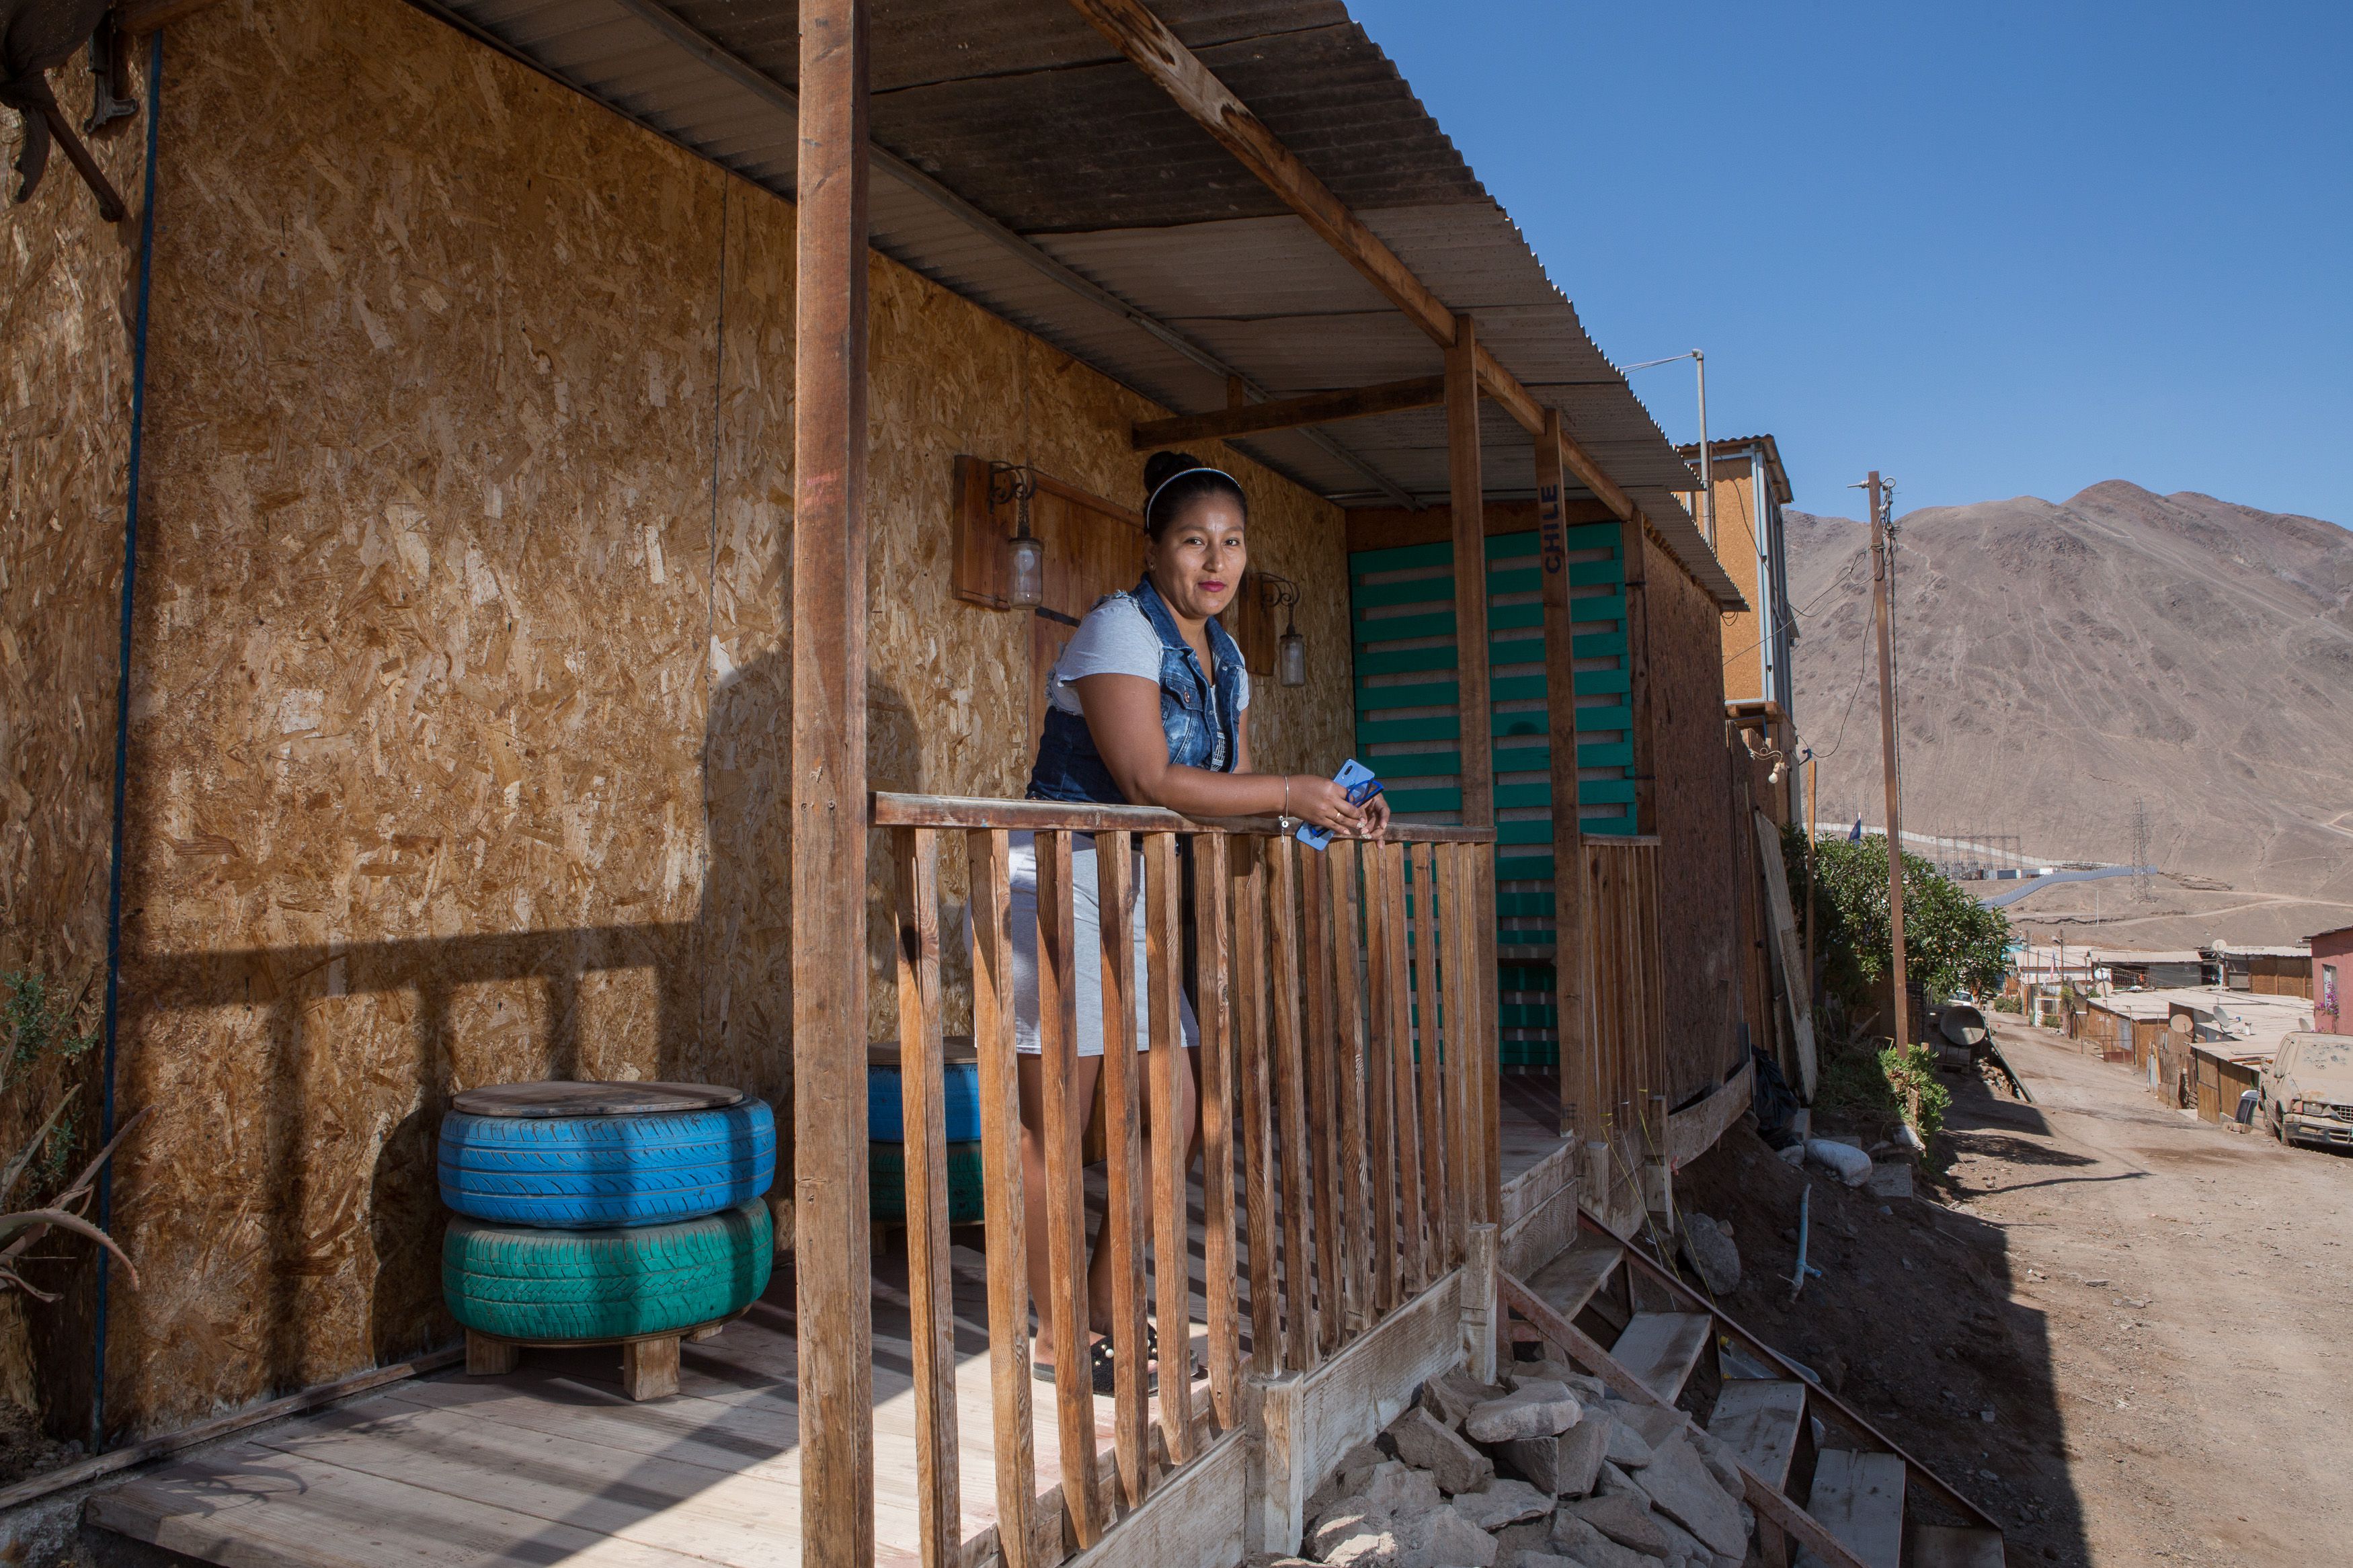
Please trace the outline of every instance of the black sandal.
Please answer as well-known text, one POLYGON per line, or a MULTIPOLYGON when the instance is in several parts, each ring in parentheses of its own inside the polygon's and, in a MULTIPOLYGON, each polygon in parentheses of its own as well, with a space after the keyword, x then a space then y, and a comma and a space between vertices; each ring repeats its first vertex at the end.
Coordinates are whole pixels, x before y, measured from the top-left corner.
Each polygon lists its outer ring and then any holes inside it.
MULTIPOLYGON (((1116 1377, 1113 1346, 1108 1339, 1094 1339, 1089 1345, 1092 1392, 1099 1395, 1113 1396, 1116 1394, 1116 1377)), ((1056 1366, 1032 1361, 1033 1378, 1050 1386, 1055 1383, 1056 1366)), ((1157 1331, 1147 1322, 1146 1327, 1146 1360, 1157 1362, 1157 1331)), ((1145 1389, 1148 1394, 1157 1393, 1157 1374, 1147 1368, 1145 1389)))
MULTIPOLYGON (((1116 1391, 1111 1343, 1106 1339, 1091 1341, 1089 1350, 1092 1393, 1101 1395, 1114 1395, 1116 1391)), ((1032 1361, 1033 1379, 1049 1385, 1056 1384, 1056 1367, 1052 1364, 1032 1361)))

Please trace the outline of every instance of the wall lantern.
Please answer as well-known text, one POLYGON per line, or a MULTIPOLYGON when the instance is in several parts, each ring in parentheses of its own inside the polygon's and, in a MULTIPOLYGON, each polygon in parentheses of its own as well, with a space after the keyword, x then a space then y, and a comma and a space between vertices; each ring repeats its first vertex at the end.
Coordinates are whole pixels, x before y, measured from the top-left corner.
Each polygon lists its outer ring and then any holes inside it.
POLYGON ((1285 611, 1286 626, 1277 642, 1276 674, 1280 686, 1297 688, 1306 684, 1306 644, 1303 636, 1296 630, 1293 609, 1300 595, 1296 584, 1274 574, 1256 573, 1262 605, 1270 611, 1279 607, 1285 611))
POLYGON ((1017 522, 1015 534, 1008 543, 1009 584, 1008 596, 1012 606, 1037 606, 1043 600, 1044 543, 1030 532, 1029 502, 1037 489, 1036 474, 1028 466, 999 463, 991 463, 989 500, 992 509, 1010 503, 1016 507, 1017 522))

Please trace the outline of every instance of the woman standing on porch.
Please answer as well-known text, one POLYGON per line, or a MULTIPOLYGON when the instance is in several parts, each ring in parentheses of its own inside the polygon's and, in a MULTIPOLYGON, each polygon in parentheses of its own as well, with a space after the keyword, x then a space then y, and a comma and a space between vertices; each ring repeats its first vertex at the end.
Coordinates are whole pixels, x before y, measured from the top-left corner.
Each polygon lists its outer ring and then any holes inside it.
MULTIPOLYGON (((1248 738, 1249 679, 1238 646, 1215 617, 1233 601, 1247 563, 1248 500, 1233 477, 1185 453, 1159 453, 1145 465, 1144 521, 1148 542, 1144 578, 1133 591, 1105 596, 1085 618, 1052 668, 1046 717, 1028 791, 1030 799, 1154 805, 1197 816, 1290 816, 1347 837, 1378 837, 1388 823, 1387 804, 1377 797, 1359 808, 1330 777, 1253 773, 1248 738)), ((1011 861, 1016 1003, 1028 1235, 1046 1235, 1043 1111, 1046 1092, 1038 1028, 1035 852, 1029 834, 1013 834, 1011 861)), ((1077 1065, 1071 1082, 1058 1086, 1075 1108, 1091 1107, 1104 1049, 1100 966, 1083 961, 1076 966, 1077 1065)), ((1073 836, 1072 869, 1077 953, 1100 951, 1096 858, 1092 837, 1073 836)), ((1111 1318, 1109 1256, 1099 1237, 1087 1268, 1090 1322, 1098 1331, 1111 1318)), ((1134 921, 1138 1047, 1148 1048, 1145 930, 1134 921)), ((1196 1063, 1179 1077, 1179 1124, 1189 1152, 1198 1133, 1196 1063)), ((1042 1310, 1032 1360, 1039 1377, 1051 1381, 1059 1354, 1049 1313, 1042 1310)), ((1091 1333, 1088 1373, 1097 1392, 1112 1392, 1111 1345, 1091 1333)), ((1028 1248, 1032 1299, 1049 1300, 1048 1248, 1028 1248)), ((1182 1000, 1181 1026, 1189 1059, 1199 1037, 1189 999, 1182 1000)))

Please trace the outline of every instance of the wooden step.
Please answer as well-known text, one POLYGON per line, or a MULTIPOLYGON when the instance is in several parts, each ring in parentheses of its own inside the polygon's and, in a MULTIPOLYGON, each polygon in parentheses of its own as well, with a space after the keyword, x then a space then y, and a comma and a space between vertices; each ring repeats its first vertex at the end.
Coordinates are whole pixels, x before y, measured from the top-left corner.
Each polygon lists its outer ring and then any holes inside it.
MULTIPOLYGON (((1899 1568, 1904 1530, 1905 1464, 1896 1455, 1826 1449, 1820 1451, 1807 1511, 1870 1568, 1899 1568)), ((1820 1560, 1809 1552, 1799 1554, 1799 1568, 1821 1568, 1820 1560)))
POLYGON ((1712 1320, 1704 1314, 1662 1312, 1637 1312, 1613 1344, 1611 1354, 1639 1380, 1670 1405, 1677 1398, 1708 1342, 1712 1320))
POLYGON ((1530 1289, 1572 1321, 1617 1269, 1623 1253, 1616 1243, 1588 1237, 1577 1246, 1559 1256, 1529 1280, 1530 1289))
POLYGON ((1915 1525, 1908 1535, 1905 1562, 1909 1568, 2005 1568, 2003 1536, 1992 1530, 1934 1525, 1915 1525))
POLYGON ((1725 1381, 1706 1426, 1708 1432, 1735 1450, 1743 1464, 1778 1490, 1785 1489, 1803 1420, 1806 1394, 1804 1384, 1790 1381, 1736 1379, 1725 1381))

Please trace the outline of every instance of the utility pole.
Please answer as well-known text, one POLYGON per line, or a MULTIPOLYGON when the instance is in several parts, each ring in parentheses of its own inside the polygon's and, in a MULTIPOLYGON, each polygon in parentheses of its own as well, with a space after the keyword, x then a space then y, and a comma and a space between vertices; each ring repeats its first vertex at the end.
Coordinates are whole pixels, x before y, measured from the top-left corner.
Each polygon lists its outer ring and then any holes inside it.
POLYGON ((1905 962, 1901 816, 1896 755, 1896 726, 1893 624, 1894 567, 1892 531, 1885 512, 1880 472, 1872 470, 1866 481, 1873 554, 1873 597, 1878 638, 1884 801, 1887 836, 1894 1042, 1899 1050, 1910 1045, 1905 962))
POLYGON ((1807 893, 1804 932, 1805 976, 1808 1007, 1812 1008, 1815 984, 1814 955, 1815 952, 1815 838, 1819 810, 1819 760, 1809 746, 1805 755, 1806 780, 1805 866, 1807 893))

